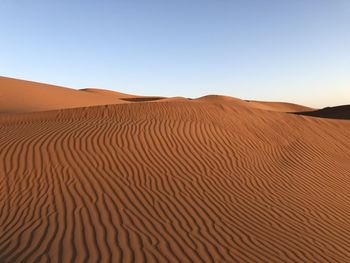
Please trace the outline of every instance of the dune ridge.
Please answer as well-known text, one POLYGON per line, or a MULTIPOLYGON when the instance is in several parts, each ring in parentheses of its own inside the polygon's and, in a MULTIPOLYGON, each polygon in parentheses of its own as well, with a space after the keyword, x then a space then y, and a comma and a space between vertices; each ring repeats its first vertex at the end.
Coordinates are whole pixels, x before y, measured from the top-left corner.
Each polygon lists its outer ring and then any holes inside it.
POLYGON ((120 99, 124 97, 132 99, 133 95, 95 89, 89 89, 77 90, 69 88, 17 79, 2 77, 0 77, 0 113, 19 113, 43 111, 55 110, 69 108, 75 108, 100 105, 126 103, 126 101, 120 99))
MULTIPOLYGON (((85 107, 103 105, 119 104, 140 102, 175 101, 190 100, 182 97, 169 98, 153 96, 141 96, 122 93, 114 91, 92 88, 86 88, 78 90, 64 87, 35 82, 4 77, 0 77, 0 114, 16 113, 29 113, 41 111, 45 111, 85 107)), ((209 95, 194 100, 217 101, 220 103, 223 101, 234 103, 238 105, 264 110, 283 112, 307 112, 315 109, 296 104, 280 102, 246 101, 239 99, 226 96, 213 95, 209 95)))
POLYGON ((131 103, 56 110, 0 116, 0 262, 309 262, 348 262, 350 258, 349 240, 350 232, 350 121, 321 119, 252 107, 237 99, 221 96, 210 96, 194 100, 168 99, 156 101, 136 101, 131 103))

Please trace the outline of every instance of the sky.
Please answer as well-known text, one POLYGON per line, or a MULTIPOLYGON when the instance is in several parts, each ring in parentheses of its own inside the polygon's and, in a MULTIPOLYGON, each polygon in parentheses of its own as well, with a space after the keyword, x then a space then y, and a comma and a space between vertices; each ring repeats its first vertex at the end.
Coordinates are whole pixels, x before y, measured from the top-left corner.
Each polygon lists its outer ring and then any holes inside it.
POLYGON ((142 95, 198 97, 209 94, 220 94, 246 99, 293 102, 315 107, 350 104, 350 0, 122 0, 0 0, 0 75, 75 88, 95 87, 142 95))

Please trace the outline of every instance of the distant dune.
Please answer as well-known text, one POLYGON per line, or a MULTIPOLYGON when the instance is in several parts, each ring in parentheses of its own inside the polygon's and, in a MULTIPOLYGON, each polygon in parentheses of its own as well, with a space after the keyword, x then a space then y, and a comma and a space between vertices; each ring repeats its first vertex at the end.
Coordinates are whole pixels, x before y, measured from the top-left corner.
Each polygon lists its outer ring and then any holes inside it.
MULTIPOLYGON (((247 101, 229 97, 211 95, 197 99, 144 97, 94 89, 76 90, 32 82, 0 78, 0 262, 350 262, 350 121, 302 116, 290 112, 322 112, 296 104, 247 101)), ((341 108, 346 113, 348 105, 341 108)))
POLYGON ((288 112, 306 112, 315 110, 315 109, 308 107, 296 104, 291 103, 279 102, 273 102, 253 101, 248 101, 249 105, 252 107, 259 109, 267 110, 271 111, 288 112))

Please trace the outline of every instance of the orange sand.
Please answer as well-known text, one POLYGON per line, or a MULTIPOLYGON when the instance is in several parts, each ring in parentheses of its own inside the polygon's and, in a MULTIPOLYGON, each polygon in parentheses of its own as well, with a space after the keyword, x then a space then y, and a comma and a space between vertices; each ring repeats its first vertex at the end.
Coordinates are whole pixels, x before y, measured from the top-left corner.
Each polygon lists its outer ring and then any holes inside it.
POLYGON ((248 262, 350 262, 350 121, 309 117, 286 113, 295 110, 308 111, 313 109, 291 104, 249 102, 222 96, 208 96, 193 100, 181 98, 146 98, 97 90, 79 91, 31 82, 0 78, 0 234, 0 262, 248 262))

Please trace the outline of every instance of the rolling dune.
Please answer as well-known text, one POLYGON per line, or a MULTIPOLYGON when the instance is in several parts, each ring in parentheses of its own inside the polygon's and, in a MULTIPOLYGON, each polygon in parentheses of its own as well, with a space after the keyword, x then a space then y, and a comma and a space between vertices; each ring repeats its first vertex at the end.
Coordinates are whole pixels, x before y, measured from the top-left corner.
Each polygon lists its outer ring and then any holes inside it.
POLYGON ((17 113, 32 112, 54 110, 69 108, 74 108, 90 106, 113 104, 126 103, 126 101, 121 98, 131 98, 136 96, 116 92, 93 89, 88 89, 78 90, 51 85, 40 83, 3 77, 0 77, 0 113, 17 113))
MULTIPOLYGON (((129 103, 35 112, 30 113, 34 108, 28 104, 21 105, 22 114, 0 114, 0 262, 350 262, 350 122, 345 120, 330 120, 285 113, 280 110, 265 109, 241 100, 222 96, 208 96, 192 100, 182 98, 149 100, 145 99, 129 99, 129 103)), ((18 112, 18 104, 2 106, 2 112, 18 112)), ((10 89, 1 89, 2 95, 10 89)))
POLYGON ((315 110, 315 109, 301 105, 293 104, 294 103, 277 102, 273 102, 253 101, 249 101, 249 106, 260 109, 272 111, 285 112, 307 112, 315 110))

